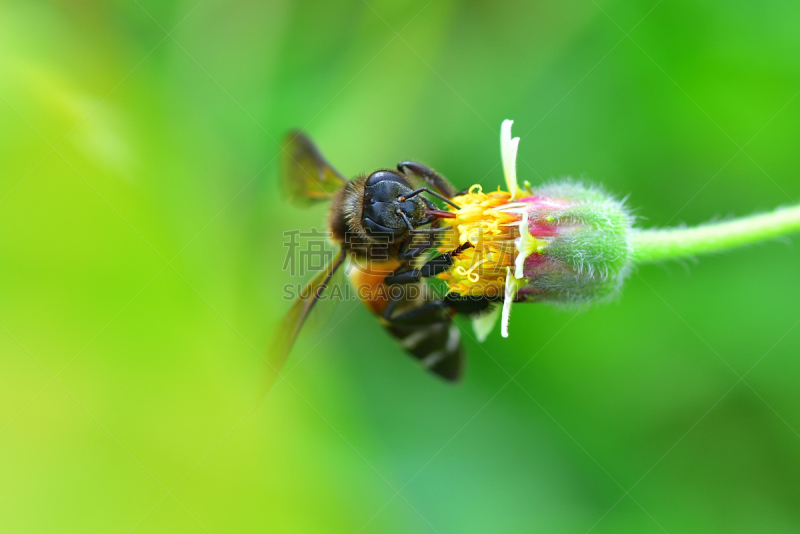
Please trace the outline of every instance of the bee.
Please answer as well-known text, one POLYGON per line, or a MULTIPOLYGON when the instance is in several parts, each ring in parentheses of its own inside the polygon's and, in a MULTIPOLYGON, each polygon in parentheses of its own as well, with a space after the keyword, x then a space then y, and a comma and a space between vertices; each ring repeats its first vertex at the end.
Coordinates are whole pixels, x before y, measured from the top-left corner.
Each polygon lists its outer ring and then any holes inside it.
POLYGON ((458 209, 452 198, 460 194, 444 177, 424 165, 409 161, 400 162, 395 169, 380 169, 348 180, 331 166, 310 139, 300 132, 293 131, 286 136, 283 146, 282 176, 283 188, 290 201, 298 205, 307 206, 326 201, 330 202, 328 221, 329 237, 339 249, 332 262, 317 274, 300 293, 279 327, 278 336, 271 349, 271 356, 282 364, 309 314, 325 291, 335 272, 348 260, 357 266, 350 270, 349 276, 363 302, 401 347, 430 371, 449 381, 459 380, 464 367, 465 355, 458 326, 452 321, 457 312, 468 315, 480 312, 488 307, 490 298, 467 298, 449 294, 442 298, 430 297, 424 290, 424 278, 435 276, 452 265, 454 257, 467 246, 435 257, 423 263, 435 246, 437 234, 450 228, 440 223, 455 216, 450 212, 439 209, 424 194, 458 209), (389 290, 392 286, 404 286, 400 296, 389 290))

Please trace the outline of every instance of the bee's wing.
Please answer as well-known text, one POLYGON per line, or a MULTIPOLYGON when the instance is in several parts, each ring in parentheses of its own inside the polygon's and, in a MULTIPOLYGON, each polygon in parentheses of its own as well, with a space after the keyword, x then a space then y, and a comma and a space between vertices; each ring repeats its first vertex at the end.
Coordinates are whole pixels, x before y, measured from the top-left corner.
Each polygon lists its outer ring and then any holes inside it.
POLYGON ((348 181, 328 163, 314 144, 307 136, 298 131, 290 131, 284 139, 282 158, 282 185, 285 193, 291 201, 299 205, 308 206, 320 201, 330 200, 341 187, 348 181))
POLYGON ((288 356, 301 329, 315 306, 320 300, 334 275, 342 264, 345 258, 344 250, 339 252, 334 261, 314 276, 302 290, 278 326, 267 354, 267 362, 275 373, 279 373, 288 356))

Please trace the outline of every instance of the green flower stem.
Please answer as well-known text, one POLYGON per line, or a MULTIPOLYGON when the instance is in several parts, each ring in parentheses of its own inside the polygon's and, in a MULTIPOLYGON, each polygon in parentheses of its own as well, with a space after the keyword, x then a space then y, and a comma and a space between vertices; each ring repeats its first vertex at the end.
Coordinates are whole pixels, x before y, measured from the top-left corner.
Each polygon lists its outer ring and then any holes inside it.
POLYGON ((706 224, 696 227, 641 230, 634 230, 631 236, 634 262, 639 263, 646 263, 692 256, 722 251, 800 231, 800 205, 787 208, 781 208, 769 213, 754 215, 724 222, 706 224))

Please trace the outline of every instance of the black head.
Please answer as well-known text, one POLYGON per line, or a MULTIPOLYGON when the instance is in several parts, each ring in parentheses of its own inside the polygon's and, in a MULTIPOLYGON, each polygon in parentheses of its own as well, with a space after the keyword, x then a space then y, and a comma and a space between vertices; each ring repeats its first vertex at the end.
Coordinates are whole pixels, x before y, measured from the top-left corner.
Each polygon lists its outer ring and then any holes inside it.
POLYGON ((380 170, 372 173, 368 178, 365 184, 362 220, 363 227, 370 236, 388 238, 390 242, 394 242, 408 233, 408 227, 404 215, 412 226, 416 227, 425 219, 426 202, 421 196, 417 195, 410 198, 405 197, 414 192, 406 178, 395 171, 387 170, 380 170))

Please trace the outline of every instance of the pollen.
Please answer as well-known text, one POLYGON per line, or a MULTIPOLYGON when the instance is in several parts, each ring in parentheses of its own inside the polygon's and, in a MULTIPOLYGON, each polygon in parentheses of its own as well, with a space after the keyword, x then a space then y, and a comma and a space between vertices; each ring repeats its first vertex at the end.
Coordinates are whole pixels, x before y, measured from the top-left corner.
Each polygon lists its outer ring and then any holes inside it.
POLYGON ((466 194, 456 197, 452 200, 462 207, 459 209, 449 208, 456 217, 447 221, 452 225, 452 229, 442 234, 438 249, 439 253, 451 252, 467 243, 473 245, 456 254, 451 270, 440 274, 439 278, 445 281, 449 292, 465 296, 502 296, 509 267, 513 269, 518 252, 514 242, 520 237, 520 228, 524 215, 517 211, 507 211, 503 209, 512 203, 511 194, 501 190, 484 194, 480 185, 473 185, 466 194))

